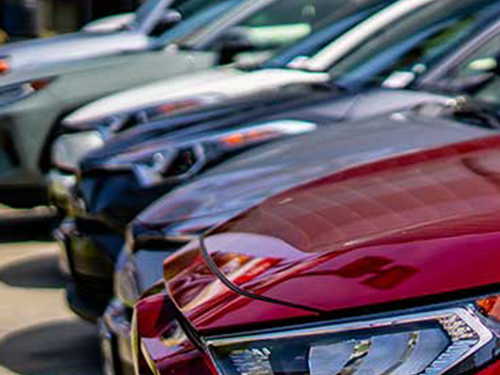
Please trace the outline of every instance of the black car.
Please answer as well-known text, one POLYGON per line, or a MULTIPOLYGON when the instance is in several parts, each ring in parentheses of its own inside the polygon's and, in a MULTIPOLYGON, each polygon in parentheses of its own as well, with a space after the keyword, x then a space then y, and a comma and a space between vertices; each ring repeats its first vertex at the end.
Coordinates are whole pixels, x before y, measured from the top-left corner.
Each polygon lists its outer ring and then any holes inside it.
MULTIPOLYGON (((494 46, 499 27, 495 21, 499 18, 490 12, 482 12, 478 1, 467 2, 477 13, 453 11, 446 0, 433 2, 441 8, 441 16, 434 11, 431 18, 424 10, 397 22, 402 32, 379 35, 340 61, 330 72, 335 81, 352 90, 382 85, 393 88, 412 81, 411 90, 373 89, 359 93, 345 93, 335 84, 326 87, 302 87, 291 95, 293 99, 271 104, 261 101, 254 108, 245 108, 239 113, 187 127, 178 127, 173 132, 171 123, 167 125, 166 135, 153 126, 124 133, 108 145, 86 157, 80 166, 78 191, 73 200, 74 216, 62 224, 57 234, 63 244, 73 279, 68 295, 71 305, 77 313, 87 318, 95 318, 102 310, 112 292, 112 270, 124 239, 123 235, 127 224, 141 209, 173 188, 207 168, 227 158, 232 152, 216 152, 199 164, 199 158, 193 148, 211 149, 211 142, 229 129, 238 131, 242 127, 294 121, 303 124, 312 124, 319 128, 344 120, 368 118, 378 113, 392 112, 422 103, 447 101, 447 97, 431 94, 437 92, 452 94, 483 93, 495 79, 491 67, 482 55, 494 46), (148 132, 154 135, 153 140, 144 142, 148 132), (190 171, 196 165, 196 173, 182 173, 190 171), (415 35, 415 28, 421 31, 415 35)), ((469 102, 463 106, 459 100, 457 113, 466 114, 483 127, 485 121, 495 128, 495 122, 469 102)), ((486 58, 496 61, 496 54, 486 58)), ((217 106, 210 111, 217 112, 217 106)))

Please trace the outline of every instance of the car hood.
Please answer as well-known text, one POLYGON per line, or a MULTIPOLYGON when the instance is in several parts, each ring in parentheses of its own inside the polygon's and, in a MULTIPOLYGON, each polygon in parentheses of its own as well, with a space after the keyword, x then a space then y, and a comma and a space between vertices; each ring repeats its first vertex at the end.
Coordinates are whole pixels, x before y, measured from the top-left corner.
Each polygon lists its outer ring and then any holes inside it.
POLYGON ((186 113, 176 115, 171 118, 133 128, 119 134, 107 142, 105 146, 90 152, 80 163, 80 172, 84 173, 105 168, 108 160, 126 152, 146 150, 151 143, 168 142, 173 144, 179 139, 182 143, 188 136, 193 140, 196 136, 203 137, 215 131, 275 121, 292 120, 312 122, 318 125, 328 126, 341 120, 367 118, 377 114, 412 106, 421 102, 447 100, 444 97, 426 93, 401 90, 376 89, 360 94, 340 95, 337 91, 325 90, 316 91, 307 85, 292 86, 287 90, 279 90, 247 96, 186 113))
POLYGON ((95 20, 88 23, 81 29, 81 31, 91 33, 104 33, 115 32, 121 29, 127 25, 132 23, 135 19, 135 14, 133 11, 128 13, 118 14, 95 20))
POLYGON ((139 33, 131 32, 93 33, 80 32, 44 39, 40 39, 8 44, 4 46, 0 47, 0 57, 7 57, 12 71, 0 77, 0 85, 3 85, 3 80, 11 75, 20 72, 26 72, 29 74, 34 69, 42 67, 46 65, 67 63, 71 61, 94 58, 98 56, 112 55, 124 52, 141 50, 147 48, 148 44, 148 37, 139 33))
POLYGON ((417 306, 429 300, 446 301, 460 292, 483 293, 500 284, 500 273, 496 264, 500 242, 500 137, 496 136, 421 151, 362 165, 338 172, 275 196, 215 230, 201 242, 194 242, 172 259, 173 264, 189 252, 198 251, 190 262, 205 264, 172 277, 170 260, 165 261, 165 273, 170 296, 196 329, 206 332, 263 324, 279 317, 343 316, 364 311, 385 311, 389 308, 417 306), (199 277, 203 267, 210 270, 203 282, 199 277))
POLYGON ((68 128, 81 123, 95 121, 109 116, 132 111, 151 106, 166 104, 170 101, 179 101, 190 99, 200 100, 200 104, 211 103, 230 98, 271 90, 277 90, 285 85, 300 83, 307 83, 324 82, 328 80, 328 75, 323 73, 311 73, 300 71, 281 69, 264 69, 251 72, 247 72, 233 68, 226 67, 215 69, 144 86, 109 96, 92 103, 74 112, 64 119, 64 125, 68 128))
POLYGON ((271 196, 311 180, 361 164, 396 155, 488 135, 491 131, 467 126, 437 118, 430 118, 413 110, 408 110, 396 114, 384 115, 369 120, 345 123, 319 130, 312 134, 273 143, 247 152, 242 155, 208 171, 194 181, 174 190, 141 214, 136 220, 135 225, 159 232, 161 236, 177 237, 193 235, 204 231, 271 196))

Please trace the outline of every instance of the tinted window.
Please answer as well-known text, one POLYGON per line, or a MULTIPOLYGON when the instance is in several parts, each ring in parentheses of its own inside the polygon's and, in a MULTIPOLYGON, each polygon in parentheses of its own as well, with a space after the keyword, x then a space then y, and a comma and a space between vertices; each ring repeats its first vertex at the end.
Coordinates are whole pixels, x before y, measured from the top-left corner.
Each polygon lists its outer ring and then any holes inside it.
POLYGON ((372 35, 358 48, 346 56, 331 69, 331 75, 341 83, 350 84, 367 80, 380 84, 392 71, 406 71, 418 74, 425 72, 432 64, 456 48, 476 32, 481 30, 487 22, 495 19, 500 9, 500 1, 482 0, 441 0, 427 4, 399 19, 389 26, 372 35))
POLYGON ((160 4, 161 3, 165 1, 166 0, 149 0, 142 3, 142 4, 137 10, 135 14, 135 22, 139 27, 144 23, 145 23, 151 14, 160 4))
POLYGON ((394 0, 366 0, 357 2, 353 1, 340 1, 338 5, 332 2, 332 10, 328 16, 323 21, 315 23, 312 28, 312 33, 293 44, 291 47, 287 46, 281 49, 268 61, 263 65, 266 67, 281 67, 285 66, 295 59, 300 58, 306 58, 312 56, 325 46, 357 24, 389 4, 394 2, 394 0))
POLYGON ((460 87, 464 88, 474 98, 499 106, 500 104, 500 35, 490 37, 492 38, 475 52, 465 61, 449 72, 446 78, 451 82, 460 90, 460 87))
POLYGON ((274 2, 237 25, 236 27, 240 33, 242 33, 255 49, 270 49, 288 46, 310 35, 325 20, 340 7, 346 3, 346 0, 280 0, 274 2))
POLYGON ((160 39, 160 44, 167 44, 178 38, 186 38, 195 33, 200 29, 207 26, 218 18, 245 2, 242 0, 186 0, 177 2, 172 7, 182 15, 182 20, 179 24, 162 35, 160 39))

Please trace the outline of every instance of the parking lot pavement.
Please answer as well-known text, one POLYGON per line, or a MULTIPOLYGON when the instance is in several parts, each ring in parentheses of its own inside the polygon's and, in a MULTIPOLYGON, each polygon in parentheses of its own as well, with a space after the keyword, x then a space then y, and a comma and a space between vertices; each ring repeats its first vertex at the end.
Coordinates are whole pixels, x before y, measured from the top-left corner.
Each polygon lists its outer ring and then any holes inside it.
POLYGON ((0 375, 22 374, 27 375, 100 375, 100 370, 97 334, 94 326, 81 320, 73 315, 66 306, 64 298, 64 280, 59 272, 57 264, 57 249, 55 244, 50 242, 23 242, 21 243, 0 243, 0 375))

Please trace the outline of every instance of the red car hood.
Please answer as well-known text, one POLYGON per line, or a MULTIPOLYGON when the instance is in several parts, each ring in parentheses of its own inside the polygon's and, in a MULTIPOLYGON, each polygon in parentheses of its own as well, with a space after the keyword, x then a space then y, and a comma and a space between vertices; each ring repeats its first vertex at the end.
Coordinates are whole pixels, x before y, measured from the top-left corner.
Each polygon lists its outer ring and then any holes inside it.
POLYGON ((344 313, 361 308, 383 307, 387 304, 417 302, 426 297, 448 297, 451 293, 466 290, 482 291, 500 282, 500 136, 401 156, 343 171, 276 196, 214 231, 200 244, 193 243, 175 259, 184 259, 184 272, 170 279, 171 263, 166 262, 167 285, 172 298, 196 328, 204 331, 229 329, 233 326, 263 324, 292 319, 344 313))

